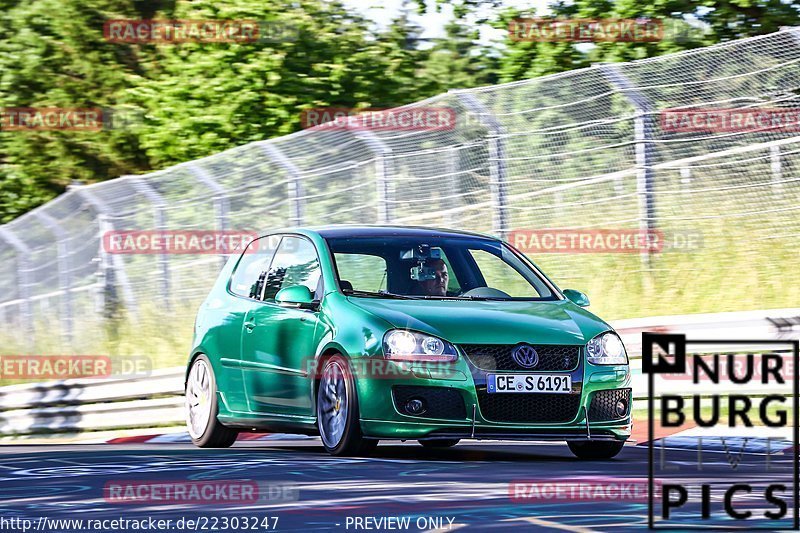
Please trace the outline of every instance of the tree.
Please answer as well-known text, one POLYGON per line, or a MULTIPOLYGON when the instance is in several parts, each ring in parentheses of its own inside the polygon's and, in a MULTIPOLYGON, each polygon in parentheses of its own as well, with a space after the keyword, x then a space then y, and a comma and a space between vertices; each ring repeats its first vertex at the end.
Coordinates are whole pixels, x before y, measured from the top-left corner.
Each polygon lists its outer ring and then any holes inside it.
MULTIPOLYGON (((104 10, 119 9, 120 2, 97 0, 90 2, 44 0, 37 2, 6 0, 0 11, 0 107, 114 108, 118 101, 118 96, 141 72, 137 57, 128 55, 103 39, 104 10)), ((96 180, 149 168, 147 162, 139 151, 137 138, 131 131, 109 130, 96 132, 27 130, 0 131, 0 221, 7 221, 61 192, 73 180, 96 180)), ((130 16, 142 16, 131 4, 124 11, 130 16)))
POLYGON ((101 108, 114 111, 129 110, 136 119, 116 128, 99 131, 0 131, 0 221, 7 221, 61 193, 74 179, 89 183, 158 169, 219 152, 228 148, 297 131, 303 109, 328 106, 365 107, 391 107, 430 96, 439 87, 419 77, 430 52, 419 45, 420 28, 401 15, 384 31, 373 30, 364 18, 335 1, 307 0, 254 4, 245 0, 200 0, 192 2, 142 2, 131 0, 44 0, 32 3, 15 0, 3 0, 0 27, 0 107, 101 108), (245 43, 119 44, 104 39, 103 22, 120 18, 259 20, 284 31, 275 38, 245 43))
MULTIPOLYGON (((568 1, 560 0, 550 4, 548 13, 525 12, 512 9, 498 10, 492 23, 496 28, 507 29, 512 19, 545 16, 567 19, 651 19, 663 22, 664 34, 662 39, 654 42, 602 42, 587 44, 571 42, 536 42, 514 41, 508 34, 500 45, 501 50, 499 72, 502 81, 511 81, 584 67, 596 62, 628 61, 657 56, 710 45, 725 41, 775 32, 782 26, 795 26, 800 24, 800 3, 777 0, 735 0, 731 2, 671 0, 580 0, 568 1)), ((462 5, 469 0, 453 0, 453 4, 462 5)), ((483 2, 475 0, 471 8, 483 2)))

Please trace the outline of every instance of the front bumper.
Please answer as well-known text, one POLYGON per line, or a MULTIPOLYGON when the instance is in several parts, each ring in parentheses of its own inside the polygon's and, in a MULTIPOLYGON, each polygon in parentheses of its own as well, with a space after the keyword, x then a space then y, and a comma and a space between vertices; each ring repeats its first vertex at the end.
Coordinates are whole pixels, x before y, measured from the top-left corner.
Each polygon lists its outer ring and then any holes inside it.
POLYGON ((463 354, 448 372, 432 372, 407 363, 386 362, 387 368, 396 365, 396 379, 357 379, 362 433, 366 436, 383 439, 441 439, 464 438, 518 440, 580 440, 584 439, 624 441, 630 437, 632 428, 630 382, 629 366, 597 366, 586 363, 582 351, 577 367, 568 371, 538 372, 534 370, 520 373, 571 374, 573 390, 571 394, 486 394, 487 371, 476 367, 463 354), (437 390, 449 406, 463 402, 457 409, 434 409, 421 415, 412 416, 401 411, 396 397, 396 390, 411 390, 437 390), (628 406, 625 416, 614 416, 615 420, 598 419, 598 402, 591 403, 597 392, 605 395, 597 398, 616 398, 614 391, 626 391, 628 406))
POLYGON ((607 426, 592 424, 588 432, 585 425, 566 425, 549 427, 517 425, 513 427, 501 426, 495 423, 485 424, 454 424, 450 422, 411 423, 390 421, 361 420, 361 428, 365 436, 383 439, 418 440, 453 439, 521 440, 557 441, 590 439, 595 440, 610 440, 625 441, 631 436, 631 426, 629 418, 624 425, 615 424, 607 426))

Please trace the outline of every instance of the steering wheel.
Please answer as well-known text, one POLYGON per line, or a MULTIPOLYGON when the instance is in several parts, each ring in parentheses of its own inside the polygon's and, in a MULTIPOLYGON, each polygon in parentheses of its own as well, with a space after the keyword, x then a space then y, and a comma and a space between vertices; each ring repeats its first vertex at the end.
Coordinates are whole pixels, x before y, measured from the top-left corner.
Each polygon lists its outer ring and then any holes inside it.
POLYGON ((494 288, 483 286, 485 287, 476 287, 465 292, 460 295, 463 296, 474 296, 478 297, 501 298, 511 298, 511 296, 503 291, 494 288))

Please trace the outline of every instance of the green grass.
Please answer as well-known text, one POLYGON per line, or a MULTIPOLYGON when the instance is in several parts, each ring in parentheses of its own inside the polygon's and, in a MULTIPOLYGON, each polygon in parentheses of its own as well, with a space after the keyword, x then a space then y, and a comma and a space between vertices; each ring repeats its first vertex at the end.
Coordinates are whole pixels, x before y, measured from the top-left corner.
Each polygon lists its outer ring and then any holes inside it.
MULTIPOLYGON (((531 258, 562 288, 573 288, 586 292, 592 304, 590 310, 607 320, 653 316, 768 309, 800 306, 800 285, 797 281, 797 251, 785 240, 768 238, 768 230, 758 231, 746 224, 730 225, 722 220, 699 223, 695 230, 703 235, 703 247, 689 251, 666 251, 651 255, 649 265, 645 264, 639 254, 577 254, 569 257, 541 254, 531 258)), ((793 227, 800 227, 800 219, 795 219, 793 227)))
MULTIPOLYGON (((3 347, 0 351, 0 358, 4 355, 100 355, 115 358, 130 356, 143 356, 149 358, 153 369, 166 368, 185 365, 191 346, 195 305, 184 304, 166 311, 151 304, 140 309, 138 320, 125 316, 99 324, 76 321, 74 343, 68 343, 60 331, 42 323, 37 323, 35 329, 35 343, 33 347, 27 347, 21 338, 4 331, 0 338, 3 347)), ((40 379, 10 380, 0 376, 0 386, 46 380, 40 379)))

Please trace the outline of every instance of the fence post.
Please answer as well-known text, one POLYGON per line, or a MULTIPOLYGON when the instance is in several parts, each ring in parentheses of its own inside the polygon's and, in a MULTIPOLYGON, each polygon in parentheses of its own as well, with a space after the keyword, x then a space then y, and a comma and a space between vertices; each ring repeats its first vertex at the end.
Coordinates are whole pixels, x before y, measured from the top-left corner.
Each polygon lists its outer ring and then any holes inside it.
POLYGON ((106 318, 112 318, 116 310, 117 300, 117 286, 121 289, 126 309, 134 318, 138 318, 138 306, 128 278, 123 259, 117 254, 110 254, 105 248, 104 235, 116 228, 111 220, 111 208, 83 186, 71 185, 68 189, 73 190, 90 205, 98 214, 99 249, 100 257, 100 270, 104 281, 102 294, 106 318), (107 305, 110 300, 111 305, 107 305))
POLYGON ((773 192, 775 196, 780 197, 782 193, 783 187, 782 180, 783 182, 783 173, 781 157, 781 151, 780 146, 775 145, 770 147, 770 162, 773 192))
MULTIPOLYGON (((216 230, 221 231, 226 230, 228 226, 229 202, 225 188, 220 184, 203 168, 195 163, 193 163, 186 166, 197 180, 210 189, 214 194, 213 200, 216 213, 216 230)), ((220 254, 222 266, 224 266, 228 258, 227 254, 220 254)))
POLYGON ((301 172, 293 162, 288 158, 275 146, 267 141, 259 144, 269 157, 285 170, 289 174, 288 189, 287 193, 291 208, 290 221, 291 226, 302 226, 304 219, 304 198, 303 187, 301 181, 301 172))
POLYGON ((477 116, 482 125, 488 129, 488 146, 490 169, 490 192, 493 211, 492 228, 493 233, 505 240, 509 230, 507 191, 507 175, 505 138, 505 129, 493 113, 470 92, 452 91, 448 92, 454 95, 471 113, 477 116))
MULTIPOLYGON (((130 181, 135 190, 147 198, 153 205, 155 227, 162 233, 167 231, 165 209, 166 203, 161 194, 156 191, 146 180, 138 176, 124 176, 120 179, 126 179, 130 181)), ((158 266, 161 273, 161 286, 162 298, 165 306, 169 311, 171 292, 169 258, 168 252, 163 252, 158 255, 158 266)))
POLYGON ((16 268, 18 283, 18 294, 21 301, 21 314, 22 319, 21 330, 26 340, 27 347, 33 347, 35 340, 35 330, 33 322, 33 314, 31 296, 30 269, 30 249, 23 241, 6 226, 0 226, 0 240, 4 241, 15 250, 17 259, 16 268))
MULTIPOLYGON (((648 236, 656 227, 656 219, 654 189, 654 174, 653 167, 655 160, 652 142, 655 138, 656 127, 654 114, 656 109, 652 102, 632 85, 615 64, 600 64, 599 68, 612 85, 629 101, 636 111, 634 122, 635 161, 636 168, 637 190, 639 205, 640 230, 648 236)), ((645 268, 650 267, 650 249, 644 248, 640 255, 645 268)))
POLYGON ((111 255, 105 246, 104 236, 115 228, 108 217, 105 213, 100 212, 97 217, 98 225, 98 231, 100 236, 99 257, 99 277, 101 286, 99 302, 97 304, 98 310, 105 319, 110 319, 115 317, 119 303, 119 294, 117 288, 117 278, 113 262, 111 255))
POLYGON ((446 161, 446 167, 448 188, 449 194, 453 195, 449 202, 445 213, 444 226, 456 228, 459 223, 459 217, 458 210, 461 206, 459 201, 459 197, 454 195, 454 192, 460 190, 459 179, 457 175, 460 165, 459 163, 460 151, 457 147, 450 149, 446 161))
POLYGON ((375 156, 376 183, 377 205, 377 224, 389 224, 393 217, 393 212, 392 205, 393 200, 390 189, 390 177, 393 173, 392 162, 392 150, 390 146, 368 129, 352 133, 358 138, 364 141, 369 149, 375 156))
POLYGON ((36 209, 31 212, 33 216, 39 219, 44 226, 52 233, 56 240, 57 262, 59 285, 62 292, 61 309, 62 320, 65 325, 65 329, 64 333, 68 343, 71 345, 73 340, 74 322, 74 314, 72 296, 72 285, 70 267, 70 258, 66 243, 68 236, 67 232, 58 223, 54 218, 44 212, 40 209, 36 209))

